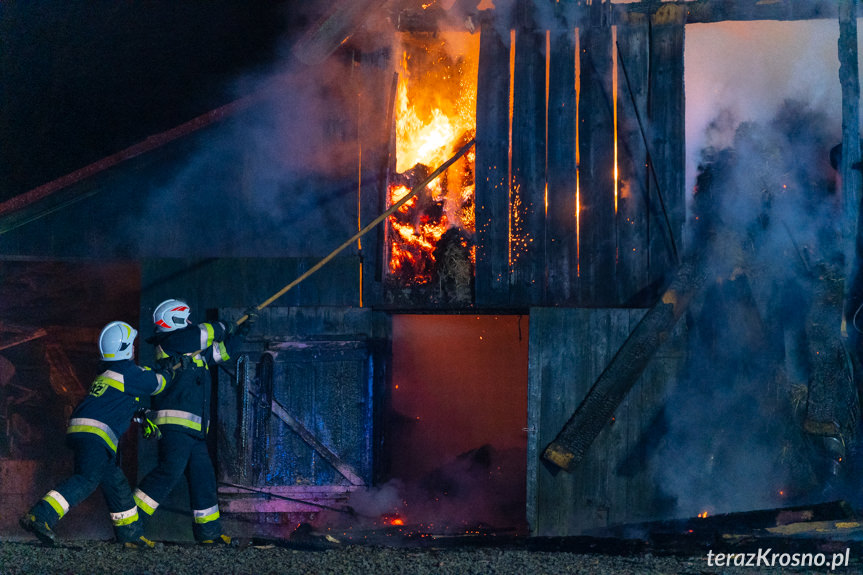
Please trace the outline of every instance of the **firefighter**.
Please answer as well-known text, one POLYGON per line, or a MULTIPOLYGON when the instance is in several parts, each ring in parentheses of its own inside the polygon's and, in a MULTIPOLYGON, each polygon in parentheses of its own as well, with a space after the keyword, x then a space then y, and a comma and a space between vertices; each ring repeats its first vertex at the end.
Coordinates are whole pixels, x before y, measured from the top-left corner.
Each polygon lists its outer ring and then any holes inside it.
POLYGON ((106 325, 101 331, 98 342, 101 355, 100 373, 91 384, 89 392, 77 406, 71 415, 66 437, 67 442, 74 452, 74 474, 48 493, 18 521, 22 528, 34 535, 45 545, 53 545, 55 540, 54 525, 72 508, 88 497, 97 487, 101 487, 113 524, 116 540, 129 549, 151 549, 156 545, 143 536, 143 529, 129 483, 118 463, 117 450, 118 441, 127 429, 140 405, 139 396, 161 394, 182 371, 158 370, 138 366, 134 361, 134 340, 138 332, 125 322, 115 321, 106 325))
MULTIPOLYGON (((189 319, 191 309, 184 301, 169 298, 155 308, 153 316, 155 333, 148 341, 156 346, 156 358, 170 357, 177 353, 191 358, 190 368, 181 373, 169 390, 152 401, 154 420, 162 434, 158 444, 158 459, 156 467, 141 480, 134 494, 137 507, 151 517, 186 472, 193 518, 193 536, 200 545, 231 545, 231 539, 221 531, 216 478, 206 441, 209 424, 212 379, 209 372, 209 364, 226 361, 229 357, 225 342, 240 329, 236 324, 217 322, 192 325, 189 319)), ((243 331, 251 324, 246 321, 243 331)))

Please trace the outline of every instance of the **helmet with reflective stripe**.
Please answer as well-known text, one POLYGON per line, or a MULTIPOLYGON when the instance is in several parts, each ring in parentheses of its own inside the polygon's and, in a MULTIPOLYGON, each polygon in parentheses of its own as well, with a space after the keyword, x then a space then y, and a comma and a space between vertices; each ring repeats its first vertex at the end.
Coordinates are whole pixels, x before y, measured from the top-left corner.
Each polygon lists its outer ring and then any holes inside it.
POLYGON ((185 327, 190 313, 190 308, 185 302, 175 299, 168 299, 159 304, 154 311, 153 320, 157 331, 164 332, 173 331, 185 327))
POLYGON ((133 343, 138 332, 128 324, 121 321, 115 321, 106 325, 102 330, 99 337, 99 347, 102 359, 106 361, 117 361, 132 358, 134 353, 133 343))

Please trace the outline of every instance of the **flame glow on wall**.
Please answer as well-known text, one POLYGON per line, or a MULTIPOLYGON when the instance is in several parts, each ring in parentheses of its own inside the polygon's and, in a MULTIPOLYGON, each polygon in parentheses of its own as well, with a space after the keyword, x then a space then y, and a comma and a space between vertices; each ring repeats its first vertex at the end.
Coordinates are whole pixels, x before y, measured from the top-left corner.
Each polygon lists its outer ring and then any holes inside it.
MULTIPOLYGON (((404 34, 398 36, 400 57, 395 108, 396 136, 396 173, 390 175, 387 202, 388 207, 397 202, 433 170, 448 159, 475 134, 476 87, 479 44, 479 35, 440 32, 434 35, 404 34)), ((465 253, 471 267, 476 258, 470 238, 475 230, 474 199, 474 168, 475 152, 472 150, 390 218, 387 231, 389 274, 399 286, 418 286, 430 283, 439 270, 442 251, 450 248, 465 253), (447 232, 447 242, 441 242, 447 232)))

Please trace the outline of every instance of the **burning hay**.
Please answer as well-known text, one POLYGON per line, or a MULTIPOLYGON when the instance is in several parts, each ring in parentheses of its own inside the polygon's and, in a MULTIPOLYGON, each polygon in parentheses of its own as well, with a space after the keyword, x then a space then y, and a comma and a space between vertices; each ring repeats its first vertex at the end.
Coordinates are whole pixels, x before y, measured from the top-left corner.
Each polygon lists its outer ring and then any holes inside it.
MULTIPOLYGON (((475 134, 476 71, 478 48, 476 39, 464 34, 422 35, 402 35, 400 50, 402 54, 396 105, 396 162, 389 179, 388 204, 392 205, 428 172, 428 166, 437 165, 475 134), (461 54, 455 50, 464 43, 475 45, 461 54)), ((471 238, 474 228, 474 152, 452 167, 422 194, 412 200, 390 218, 388 229, 388 272, 386 284, 389 300, 394 303, 409 303, 413 300, 427 301, 433 304, 469 304, 472 300, 472 266, 475 258, 471 238)))

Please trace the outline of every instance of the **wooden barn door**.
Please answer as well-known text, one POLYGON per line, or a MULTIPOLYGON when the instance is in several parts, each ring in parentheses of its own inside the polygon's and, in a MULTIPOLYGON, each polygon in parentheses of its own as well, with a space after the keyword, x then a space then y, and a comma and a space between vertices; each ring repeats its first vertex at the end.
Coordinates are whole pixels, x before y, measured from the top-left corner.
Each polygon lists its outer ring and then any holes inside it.
POLYGON ((652 358, 648 366, 589 448, 584 459, 568 472, 544 463, 541 455, 591 390, 595 382, 645 313, 644 309, 582 309, 532 308, 530 314, 528 396, 527 514, 532 534, 546 536, 570 536, 613 525, 653 520, 658 512, 659 488, 647 465, 647 438, 656 431, 662 407, 676 380, 684 359, 682 343, 684 326, 682 321, 669 339, 652 358))
MULTIPOLYGON (((334 504, 357 488, 371 483, 373 470, 374 390, 381 374, 369 310, 350 308, 278 308, 266 311, 245 340, 233 352, 230 368, 220 372, 218 395, 218 468, 222 509, 233 513, 309 513, 334 504)), ((224 314, 225 318, 241 315, 240 311, 224 314)))

